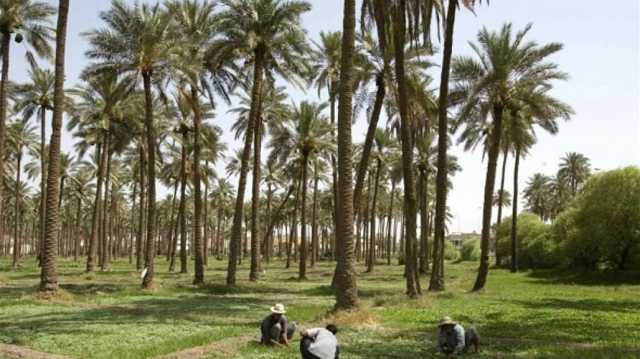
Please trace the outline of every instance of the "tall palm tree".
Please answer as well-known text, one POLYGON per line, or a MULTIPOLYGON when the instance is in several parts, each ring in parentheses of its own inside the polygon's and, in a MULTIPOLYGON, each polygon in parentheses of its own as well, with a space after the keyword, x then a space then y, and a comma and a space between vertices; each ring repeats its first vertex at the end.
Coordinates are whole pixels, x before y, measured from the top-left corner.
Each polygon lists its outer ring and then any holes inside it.
POLYGON ((531 177, 530 177, 523 192, 527 210, 539 216, 542 221, 546 220, 549 216, 548 205, 553 195, 552 182, 551 178, 541 173, 536 173, 531 177))
MULTIPOLYGON (((15 105, 15 110, 22 113, 24 119, 29 121, 35 114, 40 123, 40 153, 45 153, 45 149, 46 141, 45 137, 46 127, 46 111, 53 111, 53 104, 55 76, 53 72, 47 69, 40 68, 33 60, 30 64, 29 77, 31 82, 16 86, 15 90, 17 94, 18 98, 15 105)), ((39 214, 40 246, 43 242, 44 238, 45 196, 41 194, 39 214)), ((41 161, 40 166, 40 193, 45 194, 46 174, 46 167, 45 160, 46 156, 40 156, 41 161)))
POLYGON ((567 182, 572 196, 575 196, 580 187, 591 174, 591 170, 589 160, 587 157, 582 154, 574 152, 569 152, 561 159, 560 168, 558 172, 558 177, 567 182))
POLYGON ((37 141, 37 136, 33 127, 22 121, 16 121, 8 125, 8 143, 12 154, 14 154, 16 163, 15 168, 15 185, 14 189, 15 199, 14 213, 15 217, 14 236, 14 258, 12 266, 15 269, 18 263, 20 242, 19 235, 19 226, 22 220, 20 217, 21 210, 20 205, 23 200, 22 195, 24 191, 22 187, 24 185, 21 179, 23 152, 25 148, 29 149, 34 146, 37 141))
POLYGON ((552 80, 567 78, 566 74, 558 70, 556 64, 545 62, 548 56, 562 49, 562 45, 558 43, 543 45, 523 41, 532 25, 513 35, 511 24, 505 24, 499 32, 491 32, 483 28, 478 35, 478 44, 471 45, 478 59, 467 57, 457 58, 453 65, 453 79, 455 83, 456 98, 460 100, 460 107, 457 126, 478 123, 486 123, 490 113, 492 121, 484 126, 488 131, 487 139, 488 147, 488 159, 483 208, 483 215, 481 239, 481 261, 477 279, 473 287, 474 291, 482 289, 485 285, 489 267, 489 241, 491 224, 492 202, 495 182, 497 162, 503 130, 503 116, 508 109, 524 104, 535 106, 525 94, 532 89, 531 83, 547 87, 552 80))
MULTIPOLYGON (((309 69, 304 57, 308 51, 308 47, 300 20, 301 15, 311 9, 310 4, 304 1, 260 0, 224 0, 225 10, 220 16, 220 28, 223 34, 211 47, 209 51, 217 59, 233 57, 239 61, 244 62, 248 59, 253 64, 251 87, 251 103, 245 142, 242 155, 238 189, 231 238, 231 253, 229 259, 227 278, 227 285, 235 285, 236 267, 243 215, 243 205, 248 163, 251 151, 251 139, 259 143, 261 123, 260 105, 265 74, 271 77, 276 74, 289 81, 300 83, 301 75, 306 75, 309 69)), ((257 251, 260 247, 258 216, 259 196, 259 181, 253 184, 252 213, 251 237, 255 255, 252 255, 252 269, 257 269, 259 260, 257 251)), ((253 179, 260 181, 260 166, 253 166, 253 179)), ((254 144, 254 163, 259 163, 260 147, 254 144)), ((257 279, 257 272, 251 274, 252 279, 257 279)))
POLYGON ((210 1, 188 0, 190 1, 169 1, 166 6, 175 23, 176 37, 182 40, 179 47, 176 47, 176 66, 179 70, 180 76, 178 87, 192 109, 193 117, 193 157, 194 161, 193 172, 193 179, 195 200, 194 205, 194 236, 195 258, 194 285, 204 284, 204 248, 202 236, 203 203, 201 191, 201 133, 203 114, 200 99, 202 95, 209 94, 212 102, 213 100, 211 89, 207 82, 206 74, 210 73, 214 84, 213 88, 228 102, 232 76, 226 70, 227 64, 223 61, 218 61, 218 66, 210 67, 207 73, 207 50, 218 30, 218 18, 214 13, 214 2, 210 1))
POLYGON ((300 162, 302 167, 300 180, 301 192, 301 238, 299 262, 299 279, 306 280, 306 266, 308 250, 306 235, 307 231, 306 210, 306 205, 308 181, 308 172, 309 162, 311 158, 319 155, 324 151, 330 150, 332 146, 330 134, 332 128, 322 113, 327 104, 317 104, 304 101, 293 109, 292 118, 293 120, 274 130, 271 146, 274 154, 284 164, 293 159, 300 162))
POLYGON ((91 225, 91 232, 88 245, 86 271, 90 272, 94 271, 97 247, 98 229, 98 216, 102 201, 106 194, 103 195, 103 185, 106 176, 108 155, 112 147, 110 141, 112 137, 113 125, 117 115, 127 111, 127 106, 125 102, 131 94, 134 88, 135 79, 130 76, 120 76, 112 71, 84 75, 85 84, 71 91, 75 95, 77 102, 74 106, 73 116, 67 125, 69 129, 77 129, 76 136, 82 136, 92 144, 97 144, 96 150, 99 154, 98 160, 97 183, 91 225))
MULTIPOLYGON (((335 106, 337 99, 339 89, 340 71, 341 47, 342 35, 338 30, 334 32, 321 32, 320 37, 321 41, 320 44, 313 42, 316 48, 314 54, 316 60, 315 69, 317 73, 315 80, 316 86, 318 90, 318 97, 323 89, 326 89, 329 98, 330 118, 331 126, 335 129, 331 137, 335 137, 336 110, 335 106)), ((334 226, 337 226, 337 200, 338 196, 337 187, 337 165, 335 153, 331 156, 332 176, 333 206, 333 214, 334 226)))
MULTIPOLYGON (((453 51, 453 41, 456 11, 460 2, 465 5, 468 9, 472 9, 476 2, 481 2, 481 0, 449 0, 447 10, 444 15, 445 19, 443 59, 442 61, 438 111, 438 149, 436 183, 436 198, 434 228, 435 236, 434 241, 440 244, 444 250, 447 202, 447 175, 449 171, 447 161, 448 157, 447 152, 449 141, 448 137, 449 129, 447 108, 449 103, 449 80, 451 68, 451 63, 453 51)), ((439 268, 438 272, 433 275, 430 283, 429 290, 436 291, 444 290, 444 268, 439 268)), ((426 31, 431 31, 428 27, 426 31)))
POLYGON ((337 204, 338 210, 338 219, 336 229, 337 255, 337 264, 334 276, 336 287, 336 309, 348 310, 358 306, 358 298, 356 278, 354 263, 354 235, 353 231, 354 215, 353 209, 352 150, 352 136, 351 131, 353 111, 352 107, 354 71, 355 43, 356 33, 355 29, 356 19, 356 0, 345 0, 343 14, 343 35, 341 47, 340 78, 338 106, 338 198, 337 204))
POLYGON ((58 291, 58 280, 56 268, 57 242, 59 227, 59 190, 60 168, 60 153, 62 118, 65 107, 64 81, 65 77, 65 56, 69 0, 60 0, 59 4, 56 34, 55 75, 54 96, 54 107, 52 119, 52 131, 49 146, 49 159, 47 180, 46 205, 45 239, 43 245, 42 268, 40 286, 40 291, 58 291))
MULTIPOLYGON (((55 14, 55 9, 44 1, 30 0, 6 0, 0 2, 0 32, 2 36, 2 42, 0 47, 2 62, 2 69, 0 81, 0 174, 4 168, 4 158, 5 134, 8 105, 8 93, 10 58, 10 48, 12 37, 19 44, 26 38, 27 44, 41 57, 50 58, 52 51, 49 41, 53 40, 53 31, 50 18, 55 14)), ((0 213, 3 202, 3 195, 2 176, 0 176, 0 213)))
POLYGON ((516 239, 517 227, 518 197, 518 181, 519 165, 521 157, 525 156, 536 141, 535 128, 539 127, 552 134, 556 134, 558 130, 557 118, 568 120, 573 112, 571 107, 559 101, 548 94, 550 88, 544 84, 532 83, 533 87, 522 94, 526 99, 519 98, 515 101, 521 101, 523 106, 519 106, 517 102, 510 108, 505 124, 506 132, 510 142, 514 148, 514 163, 512 220, 511 241, 511 271, 515 273, 518 269, 517 241, 516 239))
POLYGON ((154 272, 156 225, 156 147, 157 137, 153 109, 152 81, 166 68, 174 43, 170 29, 170 16, 160 8, 159 4, 152 6, 135 1, 133 5, 127 5, 121 0, 113 0, 110 9, 100 14, 101 19, 107 24, 106 28, 87 33, 91 48, 87 53, 88 57, 101 62, 94 64, 91 71, 115 70, 119 73, 127 73, 142 77, 144 92, 145 116, 144 120, 147 154, 147 219, 147 244, 146 253, 148 258, 147 271, 142 284, 144 288, 150 288, 153 282, 154 272))
POLYGON ((374 137, 374 142, 375 150, 373 154, 373 158, 376 162, 375 180, 373 190, 372 208, 371 213, 369 243, 369 258, 367 262, 367 272, 372 272, 374 268, 376 258, 375 257, 376 245, 375 241, 376 235, 376 219, 377 207, 378 191, 380 182, 380 178, 386 158, 389 157, 389 151, 394 144, 394 142, 390 132, 377 128, 374 137))

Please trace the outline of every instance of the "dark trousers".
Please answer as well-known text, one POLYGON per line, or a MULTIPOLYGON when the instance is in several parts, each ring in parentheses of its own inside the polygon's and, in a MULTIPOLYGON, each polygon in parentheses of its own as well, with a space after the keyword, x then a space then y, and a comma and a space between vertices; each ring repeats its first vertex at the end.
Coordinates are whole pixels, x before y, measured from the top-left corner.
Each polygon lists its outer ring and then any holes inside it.
POLYGON ((313 343, 313 339, 309 337, 303 337, 300 342, 300 351, 302 355, 302 359, 319 359, 318 357, 313 354, 309 352, 309 346, 313 343))

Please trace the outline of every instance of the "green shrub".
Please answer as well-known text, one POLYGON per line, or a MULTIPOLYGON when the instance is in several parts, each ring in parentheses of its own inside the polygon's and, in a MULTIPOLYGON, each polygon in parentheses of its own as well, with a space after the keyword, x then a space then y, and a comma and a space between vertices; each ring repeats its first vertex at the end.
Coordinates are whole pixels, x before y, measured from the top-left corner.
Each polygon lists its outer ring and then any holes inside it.
POLYGON ((460 253, 453 243, 447 240, 445 240, 445 248, 444 255, 446 260, 456 260, 460 257, 460 253))
POLYGON ((640 236, 640 167, 628 167, 602 173, 592 177, 586 183, 583 190, 572 204, 574 208, 563 214, 563 222, 554 225, 554 234, 562 243, 563 251, 572 264, 582 266, 588 269, 595 269, 602 265, 612 269, 620 270, 639 266, 640 236))
POLYGON ((464 261, 478 261, 480 257, 480 238, 470 238, 464 240, 460 252, 460 259, 464 261))
MULTIPOLYGON (((537 215, 525 212, 518 215, 516 239, 518 246, 518 267, 523 268, 548 268, 553 267, 559 264, 559 253, 556 245, 554 245, 550 234, 550 229, 548 225, 541 221, 537 215)), ((511 217, 506 217, 497 228, 496 233, 497 238, 496 255, 503 259, 510 264, 511 252, 511 237, 512 221, 511 217)))

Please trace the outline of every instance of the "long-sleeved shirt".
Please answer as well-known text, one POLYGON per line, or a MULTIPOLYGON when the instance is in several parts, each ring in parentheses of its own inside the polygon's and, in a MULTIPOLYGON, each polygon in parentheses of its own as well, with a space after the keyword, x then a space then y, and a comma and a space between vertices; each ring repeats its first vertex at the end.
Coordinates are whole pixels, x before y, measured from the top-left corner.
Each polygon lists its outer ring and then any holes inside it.
POLYGON ((452 327, 448 326, 446 330, 444 327, 439 327, 438 332, 438 350, 442 352, 448 352, 459 353, 463 351, 465 347, 465 330, 461 325, 457 324, 452 327))

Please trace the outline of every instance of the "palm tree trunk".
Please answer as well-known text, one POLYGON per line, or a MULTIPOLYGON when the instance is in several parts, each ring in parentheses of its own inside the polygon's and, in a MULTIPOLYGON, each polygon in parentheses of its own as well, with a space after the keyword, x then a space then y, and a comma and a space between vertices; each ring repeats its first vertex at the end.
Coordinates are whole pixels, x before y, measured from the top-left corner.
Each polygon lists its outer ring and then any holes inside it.
POLYGON ((81 232, 82 234, 81 225, 82 202, 82 194, 77 198, 76 219, 75 227, 74 250, 74 262, 77 262, 80 250, 81 232))
POLYGON ((480 264, 476 281, 472 291, 479 291, 485 286, 489 268, 489 242, 491 227, 492 204, 495 181, 497 162, 497 158, 499 154, 502 128, 502 122, 503 108, 497 104, 493 110, 494 123, 491 132, 491 142, 489 150, 483 209, 483 214, 481 238, 481 253, 480 264))
POLYGON ((381 170, 382 165, 380 157, 378 158, 374 185, 374 189, 371 212, 370 233, 369 258, 367 272, 373 272, 376 258, 375 254, 376 244, 376 219, 377 197, 378 193, 379 181, 381 170))
MULTIPOLYGON (((2 43, 1 47, 2 59, 2 70, 0 82, 0 171, 4 170, 5 149, 6 137, 6 121, 8 104, 7 97, 7 85, 9 81, 10 46, 11 42, 11 33, 7 32, 2 32, 2 43)), ((4 176, 0 174, 0 216, 6 217, 3 211, 4 197, 4 176)), ((0 221, 0 239, 4 239, 4 226, 3 221, 0 221)))
MULTIPOLYGON (((336 157, 334 153, 331 154, 332 176, 333 207, 332 215, 335 229, 337 228, 338 208, 339 208, 338 201, 338 183, 337 162, 336 157)), ((330 91, 330 118, 332 130, 332 138, 335 139, 335 104, 336 100, 334 92, 334 88, 338 86, 337 84, 332 84, 330 91)), ((335 258, 335 248, 333 255, 335 258)))
POLYGON ((446 17, 445 40, 441 76, 438 115, 438 149, 437 164, 436 189, 434 251, 434 266, 432 269, 429 288, 430 291, 441 291, 445 289, 444 276, 444 270, 438 263, 444 263, 441 259, 436 260, 435 253, 444 258, 444 248, 447 193, 448 189, 447 179, 448 173, 447 155, 448 141, 448 116, 447 112, 450 68, 453 48, 453 37, 458 0, 450 0, 448 6, 446 17))
POLYGON ((343 36, 341 47, 341 63, 338 120, 338 216, 336 236, 337 248, 337 262, 335 274, 336 294, 335 309, 348 310, 359 306, 358 298, 353 248, 354 241, 353 234, 353 219, 354 215, 352 169, 352 141, 351 124, 353 112, 352 105, 354 70, 353 71, 355 52, 355 0, 344 0, 343 36))
POLYGON ((236 282, 236 273, 242 230, 244 198, 248 168, 248 164, 251 153, 251 146, 253 138, 254 126, 258 121, 256 117, 259 117, 258 104, 259 99, 262 93, 261 89, 262 85, 264 68, 264 59, 261 51, 256 51, 256 56, 254 66, 254 74, 249 117, 245 137, 245 142, 241 159, 241 165, 232 228, 231 234, 230 253, 228 264, 226 283, 230 286, 234 286, 236 282))
POLYGON ((147 146, 147 168, 147 178, 148 182, 147 189, 147 195, 148 199, 147 206, 147 230, 146 253, 148 261, 147 264, 147 272, 143 279, 142 286, 146 289, 152 288, 154 276, 155 245, 156 229, 156 207, 155 166, 156 138, 155 127, 153 121, 153 100, 151 90, 151 72, 147 71, 142 74, 144 83, 145 101, 145 127, 147 146))
POLYGON ((360 199, 366 173, 368 168, 370 155, 377 125, 383 105, 385 96, 385 88, 384 73, 380 73, 376 78, 377 90, 373 109, 363 148, 362 156, 357 168, 357 173, 354 192, 354 212, 357 212, 360 204, 360 199))
MULTIPOLYGON (((502 206, 504 195, 505 174, 508 155, 508 148, 505 148, 503 155, 502 171, 501 176, 501 181, 500 190, 498 194, 498 206, 497 223, 497 227, 499 227, 501 223, 502 217, 502 206)), ((496 266, 500 265, 500 258, 498 255, 498 249, 497 251, 498 243, 498 237, 496 236, 494 241, 494 245, 496 256, 495 261, 496 259, 496 266)))
POLYGON ((428 237, 429 233, 428 228, 428 211, 427 207, 428 179, 428 171, 423 169, 419 169, 418 191, 420 199, 420 242, 419 274, 426 275, 429 269, 428 246, 428 237))
POLYGON ((311 261, 311 268, 313 268, 318 260, 318 253, 319 249, 318 236, 317 211, 317 202, 318 188, 319 176, 318 172, 317 161, 314 161, 314 190, 313 194, 312 215, 312 230, 311 261))
MULTIPOLYGON (((388 214, 387 240, 387 265, 391 265, 392 243, 392 226, 392 221, 394 204, 395 194, 395 183, 392 179, 391 183, 390 204, 388 214)), ((393 243, 394 244, 393 248, 395 251, 395 239, 393 243)))
POLYGON ((183 132, 183 142, 181 150, 181 163, 180 174, 181 178, 180 193, 180 201, 178 213, 180 229, 180 273, 187 273, 187 241, 186 218, 185 214, 186 202, 186 184, 187 180, 186 175, 186 167, 187 157, 186 150, 187 134, 183 132))
POLYGON ((292 222, 290 231, 289 240, 287 244, 286 255, 287 255, 286 264, 285 268, 290 268, 291 256, 292 249, 293 245, 293 242, 297 240, 297 217, 298 213, 300 196, 301 186, 301 180, 297 180, 296 193, 294 200, 293 207, 292 222))
POLYGON ((52 131, 50 143, 49 161, 47 183, 46 222, 44 247, 43 254, 40 290, 45 291, 56 291, 58 287, 58 280, 56 268, 57 237, 59 225, 58 197, 59 193, 60 157, 61 130, 64 107, 65 50, 66 44, 67 22, 69 6, 69 0, 60 0, 59 4, 56 34, 56 48, 54 98, 54 108, 52 120, 52 131))
POLYGON ((109 138, 105 133, 102 143, 97 145, 98 159, 98 173, 96 181, 96 192, 93 211, 92 215, 91 232, 89 240, 89 246, 87 258, 87 263, 86 272, 93 272, 95 269, 95 256, 96 258, 99 224, 99 215, 102 192, 103 180, 105 177, 106 161, 106 156, 109 146, 109 138))
POLYGON ((300 254, 299 261, 299 280, 306 280, 306 266, 308 250, 306 235, 306 201, 307 193, 308 171, 308 155, 304 153, 302 163, 301 194, 301 244, 299 250, 300 254))
POLYGON ((518 175, 520 158, 521 148, 518 144, 516 147, 515 157, 513 185, 512 219, 511 238, 511 272, 516 273, 518 270, 518 254, 517 231, 518 200, 518 175))
POLYGON ((17 154, 17 166, 16 173, 15 196, 15 205, 14 210, 15 214, 14 237, 14 248, 12 268, 15 270, 17 267, 19 260, 20 253, 19 249, 20 245, 19 227, 20 219, 20 182, 21 168, 22 152, 22 148, 19 148, 17 154))
POLYGON ((138 231, 136 241, 136 269, 141 272, 142 269, 142 250, 144 239, 144 222, 145 217, 144 215, 146 206, 145 171, 146 159, 145 161, 144 145, 140 143, 139 149, 139 153, 140 157, 139 162, 139 178, 140 188, 139 211, 139 216, 138 231))
MULTIPOLYGON (((103 194, 102 207, 100 218, 101 223, 99 227, 100 229, 100 241, 101 249, 99 263, 102 271, 106 271, 108 266, 108 236, 107 217, 111 217, 110 213, 108 210, 110 187, 111 183, 110 179, 111 175, 111 166, 112 152, 110 148, 107 151, 106 174, 103 194)), ((107 137, 111 136, 108 132, 107 137)))
POLYGON ((194 193, 195 195, 193 229, 194 229, 195 265, 194 272, 195 274, 193 284, 200 285, 204 283, 203 239, 202 238, 202 200, 201 187, 200 164, 201 149, 200 146, 200 129, 202 120, 201 115, 197 90, 196 88, 192 86, 191 102, 194 114, 194 159, 193 171, 194 193))
POLYGON ((412 253, 416 242, 416 221, 417 213, 416 186, 413 168, 413 146, 412 137, 408 114, 408 101, 407 88, 405 80, 404 55, 405 33, 405 18, 406 0, 400 0, 400 3, 396 6, 394 19, 395 23, 394 37, 395 39, 395 67, 401 123, 402 156, 404 180, 406 213, 405 218, 405 241, 406 251, 405 256, 406 278, 406 292, 409 297, 416 297, 420 295, 417 271, 415 264, 416 253, 412 253))
POLYGON ((263 248, 263 255, 266 263, 269 263, 271 255, 271 251, 273 247, 273 243, 271 241, 272 237, 269 232, 269 224, 271 220, 272 212, 272 203, 273 191, 271 181, 267 185, 267 197, 266 210, 267 226, 267 230, 264 235, 263 248))
MULTIPOLYGON (((254 126, 254 150, 253 167, 252 207, 251 230, 251 255, 250 272, 249 277, 250 281, 257 281, 259 276, 261 256, 260 251, 261 246, 260 241, 260 215, 259 217, 261 170, 261 158, 262 120, 262 116, 258 114, 255 118, 256 122, 254 126)), ((260 97, 258 100, 258 112, 261 112, 262 95, 260 91, 260 97)))
MULTIPOLYGON (((174 184, 174 188, 171 206, 170 216, 169 223, 169 238, 168 242, 169 242, 167 253, 167 261, 171 261, 172 257, 175 257, 175 253, 174 249, 175 247, 174 243, 175 243, 177 239, 174 235, 175 231, 174 229, 176 225, 175 216, 176 199, 179 180, 175 178, 174 184)), ((134 187, 134 194, 135 192, 135 185, 134 187)), ((134 203, 135 206, 135 200, 134 203)))
MULTIPOLYGON (((40 243, 39 248, 43 247, 45 235, 45 224, 46 202, 46 159, 45 150, 46 140, 45 136, 46 130, 46 110, 43 108, 39 109, 40 119, 41 140, 40 147, 40 167, 41 171, 40 186, 40 203, 39 216, 40 224, 39 222, 40 234, 40 243)), ((38 261, 40 264, 41 258, 41 252, 38 252, 38 261)))

